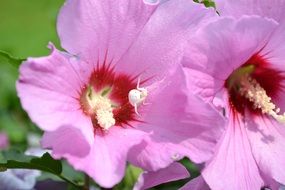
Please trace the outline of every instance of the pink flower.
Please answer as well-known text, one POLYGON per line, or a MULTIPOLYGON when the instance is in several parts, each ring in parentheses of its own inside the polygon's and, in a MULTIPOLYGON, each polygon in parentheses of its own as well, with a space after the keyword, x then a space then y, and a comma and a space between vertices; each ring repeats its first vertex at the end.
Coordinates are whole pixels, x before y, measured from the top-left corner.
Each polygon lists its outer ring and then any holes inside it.
POLYGON ((285 19, 285 14, 284 10, 285 6, 285 1, 283 0, 270 0, 272 1, 264 0, 257 0, 259 1, 253 0, 215 0, 217 10, 221 16, 233 16, 237 18, 241 17, 244 15, 259 15, 263 17, 272 18, 276 21, 280 21, 285 19))
POLYGON ((139 166, 155 169, 166 166, 175 160, 187 155, 192 157, 196 160, 203 161, 212 155, 211 147, 215 142, 217 132, 210 129, 212 125, 220 125, 224 122, 219 114, 199 99, 188 93, 188 85, 179 63, 182 57, 187 34, 191 34, 202 20, 216 15, 213 10, 207 10, 202 6, 187 0, 168 1, 160 5, 145 4, 140 0, 117 0, 68 0, 61 10, 58 21, 58 31, 62 45, 69 53, 60 52, 50 45, 51 55, 39 58, 30 58, 21 65, 17 89, 22 105, 32 119, 45 133, 41 144, 46 148, 52 148, 54 158, 64 157, 77 169, 85 172, 89 175, 100 185, 106 187, 111 187, 120 181, 124 174, 125 165, 128 160, 139 166), (202 148, 197 149, 194 143, 202 143, 202 148), (136 155, 137 150, 141 155, 136 155), (132 153, 128 152, 132 147, 132 153))
POLYGON ((219 100, 219 106, 224 105, 224 113, 228 121, 224 133, 215 149, 215 155, 207 164, 202 173, 203 177, 212 190, 237 189, 259 189, 263 187, 270 187, 274 189, 280 183, 285 183, 285 173, 283 172, 285 164, 285 157, 284 150, 285 142, 284 113, 285 109, 284 104, 285 66, 284 68, 285 32, 284 25, 279 24, 273 20, 256 16, 243 16, 237 20, 225 17, 212 22, 200 29, 196 36, 190 40, 188 51, 183 62, 189 75, 190 79, 194 86, 193 90, 207 102, 211 102, 215 104, 215 100, 219 100))
POLYGON ((7 133, 0 133, 0 149, 6 149, 9 145, 9 140, 7 135, 5 134, 7 133))
POLYGON ((184 179, 190 177, 190 175, 186 168, 181 164, 176 162, 173 163, 167 167, 162 169, 155 172, 152 171, 148 172, 146 171, 142 173, 139 177, 137 182, 134 187, 133 190, 139 190, 148 189, 157 185, 161 185, 160 184, 169 182, 177 180, 184 179))
POLYGON ((209 186, 207 184, 203 178, 202 176, 198 176, 187 183, 182 187, 178 190, 210 190, 209 186))
MULTIPOLYGON (((139 177, 137 182, 135 185, 133 190, 141 190, 148 189, 161 184, 174 181, 183 179, 191 177, 187 170, 182 164, 175 162, 173 163, 167 167, 154 172, 148 172, 146 171, 142 173, 139 177)), ((207 184, 201 175, 191 180, 181 187, 179 190, 210 190, 209 186, 207 184)))

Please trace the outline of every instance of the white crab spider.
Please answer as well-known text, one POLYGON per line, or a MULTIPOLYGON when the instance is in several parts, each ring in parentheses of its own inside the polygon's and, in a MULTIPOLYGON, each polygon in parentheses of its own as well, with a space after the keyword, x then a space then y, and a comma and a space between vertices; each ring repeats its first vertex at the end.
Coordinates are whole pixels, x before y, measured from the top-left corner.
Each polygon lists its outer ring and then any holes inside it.
POLYGON ((129 102, 133 107, 134 105, 135 112, 138 116, 139 115, 138 110, 137 111, 139 105, 142 103, 144 103, 145 98, 146 98, 148 93, 146 88, 143 88, 139 87, 140 83, 140 78, 139 76, 136 89, 133 89, 129 91, 128 96, 129 102))

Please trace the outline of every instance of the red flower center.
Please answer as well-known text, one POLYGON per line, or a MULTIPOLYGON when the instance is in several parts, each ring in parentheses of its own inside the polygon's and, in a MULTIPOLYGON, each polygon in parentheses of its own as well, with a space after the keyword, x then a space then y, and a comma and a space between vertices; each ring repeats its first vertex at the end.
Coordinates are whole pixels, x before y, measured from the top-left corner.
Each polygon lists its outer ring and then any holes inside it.
POLYGON ((253 114, 263 114, 269 112, 271 108, 277 113, 279 112, 273 103, 277 100, 279 95, 283 88, 282 83, 285 78, 284 73, 272 67, 266 59, 259 55, 255 54, 244 64, 239 68, 232 72, 225 82, 225 87, 229 94, 229 102, 233 111, 244 115, 245 109, 249 110, 253 114))
POLYGON ((109 65, 103 64, 102 66, 95 68, 89 80, 89 82, 82 90, 80 98, 81 107, 85 114, 91 117, 95 133, 106 130, 112 126, 119 126, 123 127, 126 125, 131 126, 129 122, 136 121, 136 114, 133 106, 129 102, 128 95, 129 91, 136 88, 136 83, 137 77, 132 77, 128 75, 124 74, 115 74, 114 70, 109 65))

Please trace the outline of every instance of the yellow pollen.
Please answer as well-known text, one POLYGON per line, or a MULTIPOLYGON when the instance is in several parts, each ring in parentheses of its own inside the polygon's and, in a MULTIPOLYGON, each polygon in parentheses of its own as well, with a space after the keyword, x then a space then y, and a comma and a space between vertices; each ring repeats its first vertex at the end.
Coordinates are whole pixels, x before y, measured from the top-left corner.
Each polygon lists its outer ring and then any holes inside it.
POLYGON ((115 124, 115 120, 112 112, 112 109, 98 109, 96 112, 96 117, 99 125, 105 130, 107 130, 115 124))
POLYGON ((258 82, 247 74, 241 78, 240 83, 240 87, 239 91, 242 96, 246 97, 249 101, 253 103, 254 109, 260 109, 263 114, 267 114, 271 116, 279 122, 281 123, 285 123, 285 113, 281 114, 277 114, 280 112, 280 108, 276 107, 276 105, 275 104, 271 102, 271 98, 267 95, 265 90, 260 86, 258 82))
POLYGON ((91 108, 95 113, 98 124, 105 130, 107 130, 114 125, 115 125, 115 120, 114 118, 112 105, 110 99, 109 99, 106 97, 99 95, 96 94, 93 90, 94 89, 89 89, 88 93, 86 94, 86 98, 88 103, 91 108))

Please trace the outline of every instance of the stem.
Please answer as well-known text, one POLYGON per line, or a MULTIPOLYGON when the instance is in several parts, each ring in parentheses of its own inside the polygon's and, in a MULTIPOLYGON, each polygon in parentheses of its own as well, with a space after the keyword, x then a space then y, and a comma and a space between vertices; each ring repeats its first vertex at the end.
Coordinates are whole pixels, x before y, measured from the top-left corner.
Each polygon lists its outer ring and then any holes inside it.
POLYGON ((90 186, 90 179, 88 175, 86 173, 84 176, 84 185, 83 190, 89 190, 90 186))
MULTIPOLYGON (((61 175, 57 175, 58 177, 69 183, 78 189, 82 189, 82 186, 80 186, 68 179, 61 175)), ((87 190, 89 190, 88 188, 87 190)))

